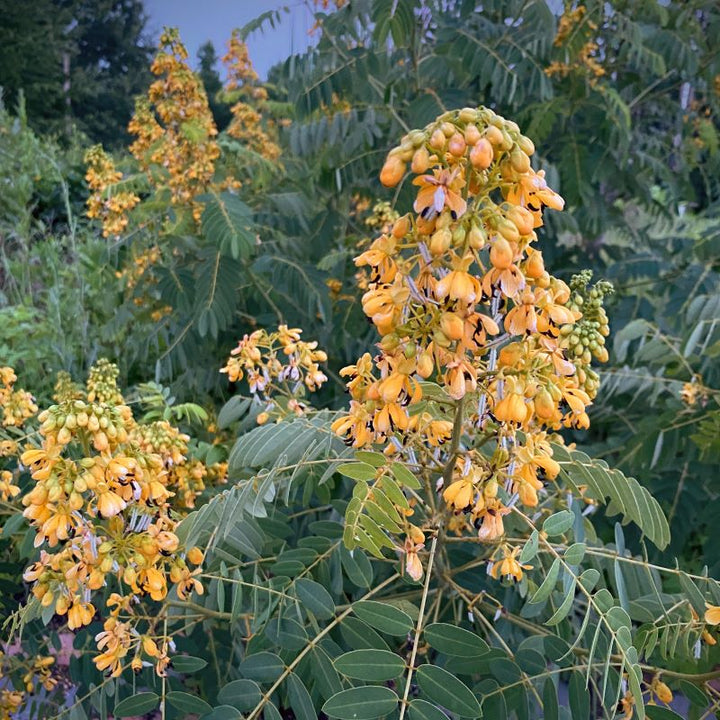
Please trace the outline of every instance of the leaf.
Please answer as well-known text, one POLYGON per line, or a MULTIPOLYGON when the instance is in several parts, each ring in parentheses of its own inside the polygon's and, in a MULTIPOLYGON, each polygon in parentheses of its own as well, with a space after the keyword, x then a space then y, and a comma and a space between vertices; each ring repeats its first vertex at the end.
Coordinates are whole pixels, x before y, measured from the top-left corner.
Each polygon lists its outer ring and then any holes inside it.
POLYGON ((607 464, 600 460, 592 460, 585 454, 576 450, 570 450, 562 445, 552 444, 554 458, 561 466, 561 476, 579 493, 579 485, 586 485, 590 496, 599 501, 605 502, 606 497, 611 499, 607 510, 608 515, 622 513, 624 521, 633 521, 658 548, 663 549, 670 543, 670 530, 664 514, 657 500, 633 478, 627 477, 618 470, 609 468, 607 464))
POLYGON ((544 623, 547 626, 553 626, 559 623, 566 617, 570 610, 574 601, 574 595, 576 584, 575 578, 573 578, 570 589, 568 589, 563 601, 551 618, 544 623))
POLYGON ((203 715, 211 711, 212 707, 204 700, 199 696, 180 691, 171 691, 167 693, 166 698, 171 705, 187 714, 203 715))
POLYGON ((274 618, 268 622, 266 629, 266 633, 269 640, 283 649, 294 650, 298 650, 304 647, 307 642, 307 634, 304 626, 293 618, 284 616, 274 618))
POLYGON ((399 676, 405 670, 405 663, 401 657, 391 651, 371 649, 361 649, 348 652, 334 660, 334 666, 339 672, 348 677, 361 680, 374 682, 391 680, 399 676))
POLYGON ((264 651, 247 656, 238 666, 238 670, 243 677, 247 679, 259 682, 273 682, 278 679, 285 669, 285 665, 279 656, 271 652, 264 651))
POLYGON ((323 699, 328 699, 343 689, 343 685, 331 659, 322 647, 316 646, 311 653, 313 673, 315 687, 319 692, 323 699))
POLYGON ((203 236, 213 242, 224 253, 231 256, 235 259, 248 257, 251 253, 255 242, 255 237, 252 225, 252 211, 238 196, 228 192, 218 193, 212 192, 199 198, 205 205, 201 219, 203 236))
POLYGON ((202 658, 185 655, 172 656, 172 668, 177 672, 184 674, 189 674, 201 670, 207 666, 207 661, 202 658))
POLYGON ((312 700, 305 686, 295 673, 291 673, 286 680, 288 692, 288 700, 295 716, 296 720, 316 720, 317 716, 313 704, 312 700))
POLYGON ((679 581, 682 589, 698 616, 703 617, 706 609, 705 606, 705 598, 695 584, 686 573, 679 571, 679 581))
POLYGON ((424 628, 424 638, 433 648, 450 656, 465 657, 476 657, 489 652, 489 646, 480 636, 468 630, 446 623, 433 623, 424 628))
POLYGON ((353 604, 353 611, 359 618, 378 630, 387 634, 397 636, 407 635, 413 629, 413 622, 410 616, 406 613, 391 605, 377 601, 360 601, 353 604))
POLYGON ((363 462, 353 462, 339 465, 336 469, 336 471, 345 476, 360 481, 365 481, 374 479, 377 471, 373 466, 363 462))
POLYGON ((537 530, 533 530, 533 531, 525 544, 520 554, 519 559, 519 564, 525 564, 532 560, 537 555, 539 544, 539 534, 537 530))
POLYGON ((707 707, 708 703, 708 699, 704 692, 696 685, 686 680, 681 680, 679 683, 680 690, 688 699, 693 704, 703 709, 707 707))
POLYGON ((252 710, 260 701, 262 697, 262 693, 259 686, 254 681, 246 679, 242 679, 232 681, 219 690, 218 697, 218 702, 228 705, 231 705, 241 711, 252 710))
POLYGON ((543 716, 544 720, 558 720, 559 714, 559 707, 556 687, 553 682, 552 678, 548 678, 545 682, 543 688, 543 716))
POLYGON ((443 712, 428 702, 420 699, 414 699, 409 706, 409 720, 448 720, 448 716, 443 712))
POLYGON ((557 557, 553 562, 548 572, 540 586, 529 601, 530 604, 534 604, 539 603, 545 600, 549 597, 553 590, 557 581, 560 570, 560 561, 557 557))
POLYGON ((590 698, 583 675, 578 672, 572 672, 569 684, 569 702, 573 720, 587 720, 590 715, 590 698))
POLYGON ((113 713, 116 717, 121 718, 145 715, 156 708, 160 699, 156 693, 152 692, 142 692, 126 698, 115 706, 113 713))
POLYGON ((242 718, 241 712, 231 706, 223 704, 224 705, 217 706, 209 713, 202 716, 200 720, 238 720, 242 718))
POLYGON ((306 609, 310 611, 316 618, 323 620, 328 619, 333 617, 335 613, 335 606, 331 596, 323 586, 316 582, 307 578, 300 578, 295 581, 295 593, 298 599, 306 609))
POLYGON ((344 641, 350 646, 357 649, 381 649, 390 650, 384 639, 374 630, 361 620, 353 617, 346 617, 340 626, 340 631, 344 641))
POLYGON ((392 474, 400 485, 413 489, 420 489, 421 485, 415 475, 405 466, 397 462, 393 462, 390 466, 392 474))
POLYGON ((478 718, 482 715, 481 707, 476 697, 466 685, 449 672, 437 666, 423 663, 416 671, 417 682, 422 692, 439 705, 463 717, 478 718))
POLYGON ((680 715, 667 708, 657 705, 649 705, 645 707, 645 711, 649 713, 647 717, 653 720, 684 720, 684 716, 680 715))
POLYGON ((395 692, 386 687, 376 686, 363 686, 341 691, 329 699, 322 707, 322 712, 331 717, 340 720, 373 720, 389 713, 396 709, 399 699, 395 692))
POLYGON ((574 520, 574 514, 568 510, 563 510, 548 517, 543 524, 543 531, 546 532, 548 536, 554 536, 561 535, 572 527, 574 520))
POLYGON ((566 563, 570 565, 579 565, 583 560, 586 550, 586 544, 582 543, 575 543, 568 548, 565 552, 563 558, 566 563))

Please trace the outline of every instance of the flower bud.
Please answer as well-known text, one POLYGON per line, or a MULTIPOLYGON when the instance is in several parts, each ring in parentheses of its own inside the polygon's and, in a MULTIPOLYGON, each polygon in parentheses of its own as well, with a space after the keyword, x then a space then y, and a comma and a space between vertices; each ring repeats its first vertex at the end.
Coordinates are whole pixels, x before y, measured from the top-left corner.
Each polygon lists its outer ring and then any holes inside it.
POLYGON ((540 278, 545 271, 543 257, 540 251, 534 251, 529 256, 525 264, 525 273, 527 277, 535 279, 540 278))
POLYGON ((486 242, 485 234, 481 228, 476 225, 473 225, 468 234, 468 241, 471 248, 475 250, 480 250, 485 246, 486 242))
POLYGON ((390 156, 386 159, 380 174, 380 182, 386 187, 393 187, 397 185, 404 176, 406 169, 406 163, 397 155, 390 156))
POLYGON ((416 150, 412 158, 411 168, 414 173, 421 174, 425 172, 430 165, 430 161, 429 154, 426 148, 423 146, 416 150))
POLYGON ((398 219, 393 226, 392 230, 392 234, 396 239, 400 239, 404 237, 408 232, 410 228, 410 221, 407 215, 398 219))
POLYGON ((533 215, 525 208, 518 206, 512 206, 506 213, 506 217, 516 226, 520 234, 524 236, 529 234, 533 231, 534 221, 533 215))
POLYGON ((482 138, 474 144, 470 154, 470 160, 473 166, 477 170, 484 170, 490 167, 493 160, 493 148, 490 142, 486 138, 482 138))
POLYGON ((434 365, 432 353, 424 352, 419 357, 417 361, 417 372, 423 379, 427 379, 432 374, 434 365))
POLYGON ((468 146, 473 146, 481 139, 481 135, 476 125, 470 124, 465 127, 464 138, 468 146))
POLYGON ((455 132, 451 137, 448 144, 448 149, 451 154, 456 157, 461 157, 464 153, 466 149, 466 143, 464 138, 461 133, 455 132))
POLYGON ((531 139, 523 135, 520 135, 517 140, 517 142, 521 150, 528 156, 532 156, 535 152, 535 148, 534 144, 531 139))
POLYGON ((507 240, 511 242, 516 242, 520 239, 520 234, 516 225, 512 222, 504 218, 500 218, 497 223, 497 231, 507 240))
POLYGON ((487 140, 494 146, 500 146, 503 141, 503 132, 496 127, 491 125, 485 131, 484 135, 487 140))
POLYGON ((503 237, 498 237, 494 242, 490 250, 490 261, 494 267, 501 270, 509 268, 513 261, 514 253, 508 241, 503 237))
POLYGON ((511 164, 514 170, 519 173, 526 173, 530 168, 530 158, 516 145, 511 152, 510 159, 511 164))
POLYGON ((441 318, 440 325, 443 332, 450 340, 460 340, 464 334, 464 324, 461 318, 456 313, 444 313, 441 318))
POLYGON ((438 128, 432 134, 429 141, 429 145, 435 150, 440 151, 445 147, 446 139, 445 135, 442 130, 438 128))
POLYGON ((450 247, 452 240, 452 232, 447 228, 443 228, 437 231, 430 237, 429 248, 430 252, 433 256, 438 257, 445 253, 450 247))

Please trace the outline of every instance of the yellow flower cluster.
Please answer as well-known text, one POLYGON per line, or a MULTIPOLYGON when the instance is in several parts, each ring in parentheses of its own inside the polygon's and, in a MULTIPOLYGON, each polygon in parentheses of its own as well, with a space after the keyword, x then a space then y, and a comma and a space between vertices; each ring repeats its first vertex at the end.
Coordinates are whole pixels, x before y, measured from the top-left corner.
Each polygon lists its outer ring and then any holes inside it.
POLYGON ((231 353, 226 365, 219 371, 227 374, 230 382, 236 382, 246 377, 250 391, 259 401, 265 404, 265 410, 258 417, 258 423, 267 422, 271 411, 279 416, 286 412, 301 415, 305 410, 305 405, 301 400, 304 390, 315 391, 328 379, 320 369, 319 364, 327 361, 326 352, 317 349, 317 341, 307 342, 300 340, 302 330, 281 325, 276 332, 268 333, 264 328, 245 336, 231 353), (284 399, 281 403, 278 395, 284 399))
POLYGON ((281 149, 267 130, 272 128, 272 123, 266 122, 264 127, 262 114, 257 108, 261 109, 268 97, 267 91, 259 82, 259 78, 250 60, 246 43, 242 41, 238 31, 234 30, 227 46, 227 52, 222 59, 227 70, 228 78, 226 90, 245 99, 237 101, 231 108, 233 118, 227 129, 228 135, 245 143, 250 150, 269 160, 275 160, 281 156, 281 149))
POLYGON ((166 485, 174 491, 181 507, 189 509, 194 508, 196 499, 205 488, 204 479, 208 474, 208 470, 200 460, 187 457, 190 437, 166 421, 158 421, 148 424, 137 425, 131 433, 131 437, 144 452, 158 454, 162 458, 166 474, 166 485))
POLYGON ((20 709, 23 702, 24 696, 22 692, 13 689, 3 688, 0 692, 0 720, 12 720, 16 717, 15 713, 20 709))
POLYGON ((560 19, 556 36, 553 43, 555 47, 565 47, 571 42, 573 46, 577 44, 578 38, 585 41, 574 53, 574 62, 554 61, 544 70, 549 77, 557 76, 563 78, 575 72, 589 76, 591 84, 595 84, 599 78, 607 73, 598 59, 599 53, 599 45, 594 38, 598 25, 587 17, 587 9, 583 4, 573 8, 568 3, 560 19))
POLYGON ((92 219, 101 220, 103 237, 118 236, 124 231, 128 223, 128 214, 140 201, 139 197, 133 193, 125 190, 118 190, 117 185, 122 179, 122 173, 116 170, 113 160, 103 149, 101 145, 95 145, 85 153, 84 160, 87 166, 85 178, 91 192, 86 202, 87 206, 87 216, 92 219))
POLYGON ((178 205, 192 205, 195 218, 199 218, 201 208, 192 202, 196 196, 206 190, 214 174, 216 160, 221 153, 215 138, 217 131, 202 83, 189 67, 187 51, 180 40, 177 30, 166 28, 160 37, 159 50, 150 69, 158 79, 151 84, 147 98, 138 99, 134 115, 129 125, 129 132, 137 137, 130 149, 155 186, 167 186, 170 190, 172 203, 178 205))
POLYGON ((12 367, 0 367, 0 407, 2 411, 2 418, 0 418, 0 425, 4 427, 20 427, 29 418, 37 413, 38 408, 32 395, 25 390, 13 388, 17 377, 12 367))
MULTIPOLYGON (((342 372, 352 399, 349 414, 337 419, 332 428, 356 448, 381 443, 388 454, 400 454, 415 466, 439 468, 445 504, 461 518, 452 523, 456 531, 474 527, 482 541, 494 541, 504 533, 503 518, 509 511, 498 489, 504 488, 514 501, 535 507, 545 482, 556 477, 560 468, 553 458, 546 431, 588 426, 587 408, 597 387, 597 377, 588 367, 593 354, 603 360, 607 319, 599 304, 607 286, 585 292, 586 275, 574 281, 573 289, 546 271, 541 251, 534 246, 544 207, 562 211, 564 201, 531 166, 534 145, 515 124, 482 107, 448 112, 422 130, 412 130, 388 156, 380 176, 383 184, 392 188, 403 180, 410 165, 418 189, 412 213, 401 217, 355 260, 356 265, 370 268, 370 283, 362 299, 363 310, 380 332, 379 354, 373 359, 368 353, 342 372), (444 398, 434 415, 426 411, 425 382, 439 384, 444 398), (490 457, 471 447, 476 439, 495 440, 495 451, 490 457), (593 309, 588 318, 582 318, 585 294, 593 309)), ((517 578, 518 568, 511 555, 496 566, 517 578)))
MULTIPOLYGON (((117 625, 125 625, 132 640, 137 635, 130 605, 143 596, 162 602, 172 584, 181 599, 193 590, 203 592, 190 565, 199 565, 203 558, 197 549, 184 551, 174 531, 178 522, 171 517, 170 465, 185 462, 176 445, 151 446, 149 438, 157 439, 157 433, 137 423, 117 387, 118 368, 104 359, 89 372, 86 396, 82 399, 64 376, 60 384, 64 399, 40 413, 42 445, 25 449, 20 458, 36 482, 23 498, 24 514, 36 529, 35 547, 40 548, 40 558, 23 573, 41 607, 52 607, 57 615, 66 616, 70 630, 89 624, 96 614, 93 595, 109 585, 118 589, 108 599, 108 607, 118 606, 106 623, 117 634, 117 625), (121 624, 116 618, 122 609, 130 618, 121 624)), ((104 638, 97 645, 103 653, 94 659, 99 669, 120 674, 122 654, 138 643, 104 638), (115 660, 105 664, 110 651, 115 660)), ((173 436, 173 429, 168 426, 165 433, 173 436)))

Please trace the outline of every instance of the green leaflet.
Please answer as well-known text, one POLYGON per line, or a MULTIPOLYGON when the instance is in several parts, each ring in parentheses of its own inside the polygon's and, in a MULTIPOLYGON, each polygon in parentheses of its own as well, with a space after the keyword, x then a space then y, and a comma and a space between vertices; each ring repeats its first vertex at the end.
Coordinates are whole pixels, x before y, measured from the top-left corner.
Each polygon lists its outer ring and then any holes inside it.
POLYGON ((579 485, 586 485, 592 497, 603 502, 609 499, 607 512, 610 516, 621 512, 624 522, 633 521, 656 546, 663 550, 670 542, 670 530, 664 514, 655 498, 632 477, 627 477, 617 469, 612 469, 603 461, 590 459, 586 454, 576 450, 569 450, 564 446, 553 444, 553 457, 561 465, 561 476, 577 491, 579 485))

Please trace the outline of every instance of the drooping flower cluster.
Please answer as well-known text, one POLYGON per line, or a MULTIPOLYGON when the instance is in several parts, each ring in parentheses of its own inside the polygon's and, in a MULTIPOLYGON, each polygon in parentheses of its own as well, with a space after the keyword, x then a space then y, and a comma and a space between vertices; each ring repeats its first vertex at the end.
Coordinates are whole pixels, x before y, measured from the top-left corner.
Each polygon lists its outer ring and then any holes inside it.
POLYGON ((317 341, 307 342, 300 340, 302 330, 281 325, 276 332, 268 333, 264 328, 245 336, 231 353, 226 365, 219 371, 227 374, 230 382, 236 382, 246 377, 250 391, 266 408, 258 417, 258 423, 265 423, 271 415, 279 417, 287 413, 304 414, 305 406, 301 399, 305 389, 314 392, 328 379, 320 369, 319 364, 327 361, 326 352, 317 349, 317 341))
POLYGON ((168 422, 163 420, 145 424, 138 424, 131 433, 131 437, 144 452, 158 454, 162 458, 166 474, 166 485, 175 492, 180 506, 189 509, 194 508, 196 499, 205 488, 204 479, 208 474, 208 470, 203 463, 196 459, 188 457, 188 445, 190 437, 168 422))
POLYGON ((85 178, 91 192, 87 199, 87 216, 92 219, 98 219, 102 224, 102 231, 103 237, 107 237, 120 235, 128 225, 128 214, 140 201, 139 197, 134 193, 118 187, 123 177, 122 173, 116 170, 113 160, 103 149, 101 145, 95 145, 85 153, 84 160, 87 166, 85 178))
MULTIPOLYGON (((332 428, 357 449, 376 444, 420 468, 433 468, 446 505, 457 516, 448 523, 458 532, 474 527, 482 541, 494 541, 504 534, 503 520, 513 502, 535 506, 545 483, 559 474, 546 431, 588 427, 587 407, 597 390, 597 375, 588 367, 593 355, 603 361, 607 319, 600 305, 606 284, 586 291, 587 275, 574 279, 571 287, 546 272, 541 251, 534 246, 545 208, 563 210, 564 201, 531 165, 534 146, 515 124, 480 106, 446 113, 424 129, 411 131, 388 156, 380 176, 383 184, 392 188, 403 180, 410 165, 418 189, 412 213, 401 217, 354 261, 372 273, 361 304, 381 336, 378 356, 364 355, 355 365, 342 369, 352 399, 349 414, 337 419, 332 428), (480 452, 479 446, 492 439, 496 445, 493 453, 480 452), (442 388, 439 402, 437 388, 427 397, 428 380, 442 388)), ((523 571, 511 552, 495 566, 516 577, 523 571)))
POLYGON ((35 415, 38 409, 33 396, 29 392, 14 387, 17 377, 12 367, 0 367, 0 408, 2 412, 0 423, 3 427, 21 427, 25 421, 35 415))
POLYGON ((193 204, 194 217, 199 218, 201 208, 192 202, 195 197, 206 190, 214 174, 216 160, 221 153, 215 138, 217 131, 203 85, 187 63, 188 55, 176 29, 166 28, 160 37, 159 50, 150 69, 158 79, 151 84, 147 97, 137 101, 135 112, 128 129, 137 138, 129 148, 155 186, 167 186, 170 190, 172 203, 178 205, 193 204))
MULTIPOLYGON (((104 628, 114 636, 99 638, 98 647, 103 653, 94 659, 98 668, 118 675, 122 669, 120 661, 131 647, 141 646, 131 608, 145 598, 162 602, 172 586, 180 599, 203 588, 196 578, 203 557, 197 549, 183 550, 175 532, 173 481, 181 490, 185 504, 194 500, 193 490, 174 479, 169 466, 185 463, 186 437, 175 431, 183 446, 157 443, 157 427, 137 424, 116 383, 118 367, 101 360, 90 372, 84 395, 64 376, 55 388, 59 402, 40 413, 42 444, 38 447, 27 447, 20 460, 29 470, 35 483, 23 498, 24 514, 36 529, 35 547, 40 548, 40 558, 26 569, 24 576, 42 607, 52 607, 57 615, 66 616, 69 629, 76 629, 91 623, 107 590, 116 590, 107 598, 106 609, 115 607, 104 628), (127 636, 119 637, 118 627, 122 625, 127 636), (117 618, 121 611, 127 616, 122 624, 117 618), (110 652, 113 662, 105 662, 110 652)), ((174 429, 168 426, 165 431, 172 436, 174 429)))
POLYGON ((600 61, 600 47, 596 38, 597 24, 588 16, 587 7, 581 3, 575 7, 567 3, 559 22, 556 36, 553 43, 554 47, 564 49, 564 58, 552 62, 544 71, 548 76, 564 78, 573 73, 577 73, 588 77, 591 85, 595 84, 606 72, 600 61))
POLYGON ((276 160, 281 154, 281 150, 276 141, 271 135, 272 125, 267 120, 263 121, 262 108, 268 98, 267 90, 259 82, 259 77, 250 60, 246 43, 242 40, 238 31, 234 30, 227 44, 227 52, 222 59, 227 70, 228 78, 226 90, 236 101, 231 108, 233 118, 227 129, 228 135, 245 143, 250 150, 269 160, 276 160))

